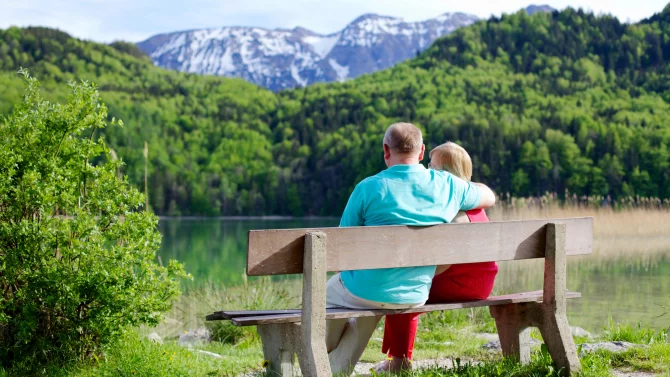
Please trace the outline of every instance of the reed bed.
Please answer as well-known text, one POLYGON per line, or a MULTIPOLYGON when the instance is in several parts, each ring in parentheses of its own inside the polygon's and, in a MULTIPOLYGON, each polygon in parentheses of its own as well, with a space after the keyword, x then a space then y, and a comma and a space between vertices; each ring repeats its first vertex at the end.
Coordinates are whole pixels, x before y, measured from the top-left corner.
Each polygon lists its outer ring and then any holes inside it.
POLYGON ((521 198, 512 198, 504 195, 490 212, 491 219, 501 221, 577 217, 594 216, 594 235, 597 240, 613 237, 629 238, 628 246, 640 251, 639 243, 650 241, 654 249, 665 246, 670 249, 670 200, 666 199, 631 197, 621 199, 617 201, 601 197, 583 197, 569 196, 561 201, 556 194, 548 194, 541 197, 521 198))

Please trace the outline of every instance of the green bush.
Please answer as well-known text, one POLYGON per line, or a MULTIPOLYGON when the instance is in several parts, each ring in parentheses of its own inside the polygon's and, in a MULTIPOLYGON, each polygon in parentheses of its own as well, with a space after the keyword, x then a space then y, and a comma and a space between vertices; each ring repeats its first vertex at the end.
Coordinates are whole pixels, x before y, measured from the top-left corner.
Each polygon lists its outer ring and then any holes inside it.
POLYGON ((26 95, 10 116, 0 122, 0 345, 0 366, 19 374, 37 373, 47 363, 67 363, 94 355, 106 344, 122 335, 131 326, 157 324, 179 293, 178 279, 184 275, 182 266, 172 260, 166 268, 154 262, 160 243, 156 216, 143 210, 144 196, 116 174, 120 163, 111 158, 103 140, 96 140, 96 131, 106 126, 107 110, 94 86, 86 83, 70 84, 71 90, 67 103, 63 105, 46 102, 41 97, 37 80, 22 72, 25 77, 26 95))

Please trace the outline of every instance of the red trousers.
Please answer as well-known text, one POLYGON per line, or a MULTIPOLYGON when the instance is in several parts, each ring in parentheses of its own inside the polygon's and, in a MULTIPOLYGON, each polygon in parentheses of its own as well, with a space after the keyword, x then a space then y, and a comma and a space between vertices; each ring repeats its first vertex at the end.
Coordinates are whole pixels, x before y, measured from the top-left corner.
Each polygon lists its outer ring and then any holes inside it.
MULTIPOLYGON (((449 269, 433 278, 429 296, 428 303, 441 303, 470 301, 486 299, 493 289, 495 277, 498 271, 498 265, 494 262, 452 265, 449 269)), ((420 313, 390 315, 386 317, 382 352, 393 357, 411 359, 418 327, 420 313)), ((471 222, 484 222, 488 221, 484 212, 480 210, 466 212, 471 222)))

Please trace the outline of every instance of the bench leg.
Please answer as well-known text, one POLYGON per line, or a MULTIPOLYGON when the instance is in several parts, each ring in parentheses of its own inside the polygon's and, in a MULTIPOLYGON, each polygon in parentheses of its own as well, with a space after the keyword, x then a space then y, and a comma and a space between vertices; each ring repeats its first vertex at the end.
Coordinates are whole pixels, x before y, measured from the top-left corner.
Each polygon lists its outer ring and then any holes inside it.
POLYGON ((286 377, 291 377, 298 376, 299 372, 295 367, 295 353, 298 351, 300 339, 300 327, 296 324, 271 324, 257 326, 257 330, 262 340, 264 356, 267 363, 266 370, 268 377, 273 377, 277 376, 286 377))
POLYGON ((577 355, 576 348, 567 322, 567 304, 566 293, 567 289, 566 236, 566 224, 548 224, 546 232, 545 266, 544 281, 544 295, 541 307, 541 317, 537 319, 537 324, 550 354, 557 368, 562 370, 563 375, 568 376, 581 370, 581 365, 577 355))
POLYGON ((569 327, 566 315, 564 314, 553 313, 548 307, 545 307, 543 317, 538 325, 543 339, 552 358, 557 368, 561 370, 563 375, 568 376, 581 370, 581 365, 577 353, 576 346, 569 327))
POLYGON ((301 350, 299 358, 300 366, 304 376, 311 377, 332 377, 326 344, 326 286, 327 282, 326 235, 320 232, 306 234, 303 265, 303 281, 301 327, 301 350))
POLYGON ((530 325, 527 313, 529 309, 526 305, 520 304, 507 304, 509 305, 491 306, 490 311, 492 316, 495 320, 503 355, 507 357, 515 358, 523 364, 528 364, 530 361, 530 325))

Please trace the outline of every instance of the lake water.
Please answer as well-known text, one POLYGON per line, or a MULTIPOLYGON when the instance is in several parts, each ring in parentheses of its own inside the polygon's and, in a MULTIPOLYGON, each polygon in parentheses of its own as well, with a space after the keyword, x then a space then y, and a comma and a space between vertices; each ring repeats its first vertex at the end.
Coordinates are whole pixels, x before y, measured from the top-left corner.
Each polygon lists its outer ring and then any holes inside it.
MULTIPOLYGON (((670 311, 670 234, 667 239, 637 239, 609 237, 605 240, 596 239, 594 249, 611 249, 618 245, 632 245, 650 243, 661 246, 651 251, 617 252, 607 253, 599 252, 592 256, 569 258, 568 285, 569 290, 582 292, 582 298, 569 301, 569 317, 571 325, 580 326, 592 332, 600 332, 610 317, 617 322, 625 322, 659 329, 670 327, 670 313, 662 316, 664 312, 670 311)), ((163 244, 160 254, 162 261, 176 259, 184 263, 187 269, 194 277, 194 285, 208 282, 232 285, 243 283, 246 259, 247 232, 252 229, 275 229, 337 226, 339 219, 317 219, 313 220, 273 220, 269 221, 251 220, 162 220, 159 227, 163 236, 163 244)), ((543 272, 543 260, 502 262, 494 293, 502 294, 541 289, 543 272)))

